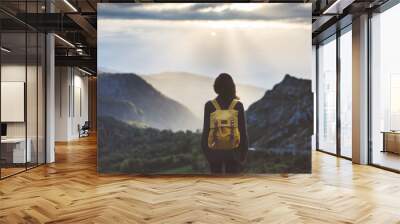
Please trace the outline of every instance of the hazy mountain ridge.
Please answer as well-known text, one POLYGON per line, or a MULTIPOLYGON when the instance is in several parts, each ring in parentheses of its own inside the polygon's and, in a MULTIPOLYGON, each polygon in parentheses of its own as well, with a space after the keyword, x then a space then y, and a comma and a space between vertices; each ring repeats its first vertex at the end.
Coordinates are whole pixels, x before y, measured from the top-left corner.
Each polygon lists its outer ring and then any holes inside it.
POLYGON ((194 116, 186 107, 171 99, 165 96, 155 89, 138 75, 131 73, 102 73, 98 78, 98 88, 99 116, 109 116, 127 123, 137 122, 142 123, 155 128, 163 129, 182 130, 189 129, 193 130, 201 127, 201 121, 194 116))
POLYGON ((99 66, 97 69, 98 70, 98 74, 107 73, 121 73, 121 72, 115 69, 106 67, 99 66))
POLYGON ((311 89, 311 80, 301 79, 288 75, 281 82, 276 84, 272 90, 268 90, 260 100, 252 104, 247 111, 247 119, 249 138, 251 145, 257 149, 296 153, 301 152, 308 152, 311 148, 311 138, 313 131, 313 95, 311 89))
MULTIPOLYGON (((204 76, 186 72, 165 72, 157 74, 145 75, 140 76, 154 87, 165 95, 181 103, 191 110, 198 118, 203 119, 204 105, 207 101, 216 97, 216 95, 213 89, 214 78, 204 76)), ((265 89, 249 85, 245 85, 236 83, 237 93, 245 107, 246 108, 252 103, 261 98, 265 94, 265 89)))

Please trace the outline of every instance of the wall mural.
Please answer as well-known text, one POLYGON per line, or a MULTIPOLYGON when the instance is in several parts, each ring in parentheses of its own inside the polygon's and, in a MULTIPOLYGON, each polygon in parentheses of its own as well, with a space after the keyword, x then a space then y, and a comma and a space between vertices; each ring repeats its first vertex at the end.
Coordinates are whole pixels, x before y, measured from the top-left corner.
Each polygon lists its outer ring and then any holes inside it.
POLYGON ((153 3, 103 3, 98 6, 98 172, 105 173, 173 174, 305 173, 311 173, 311 137, 313 133, 313 97, 311 89, 311 4, 243 3, 232 4, 224 3, 184 3, 159 4, 153 3))

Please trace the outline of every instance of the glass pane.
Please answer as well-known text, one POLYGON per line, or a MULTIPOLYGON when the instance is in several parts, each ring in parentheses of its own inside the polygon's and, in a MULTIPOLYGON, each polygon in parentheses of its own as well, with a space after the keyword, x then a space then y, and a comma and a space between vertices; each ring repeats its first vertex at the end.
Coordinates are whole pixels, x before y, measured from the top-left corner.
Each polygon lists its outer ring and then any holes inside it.
POLYGON ((371 111, 372 121, 371 129, 372 135, 372 163, 393 169, 400 170, 400 113, 399 109, 400 81, 400 64, 398 59, 398 55, 400 51, 400 32, 392 27, 398 27, 398 21, 400 21, 400 5, 396 5, 390 9, 380 14, 375 15, 372 19, 372 78, 371 82, 372 88, 372 103, 372 113, 371 111))
MULTIPOLYGON (((37 104, 38 104, 37 100, 38 96, 37 91, 37 82, 38 66, 37 68, 38 60, 38 48, 37 50, 38 42, 38 37, 37 33, 33 30, 27 29, 27 78, 26 83, 27 89, 26 98, 27 109, 26 107, 27 115, 27 150, 31 152, 27 163, 28 169, 37 165, 38 150, 37 143, 38 122, 37 115, 38 117, 37 104)), ((38 13, 38 5, 36 1, 31 2, 27 2, 26 13, 38 13)))
POLYGON ((45 35, 40 33, 39 32, 38 39, 39 37, 38 46, 38 102, 38 144, 37 142, 38 148, 38 164, 42 164, 45 163, 45 56, 46 58, 45 49, 45 35))
POLYGON ((352 158, 352 34, 351 30, 343 34, 340 38, 340 66, 341 70, 340 87, 340 109, 341 131, 341 155, 347 157, 352 158))
POLYGON ((38 51, 37 49, 38 41, 37 32, 30 32, 26 34, 28 39, 27 44, 28 44, 27 49, 28 49, 27 62, 27 96, 26 102, 27 104, 27 139, 28 147, 27 149, 31 151, 30 155, 30 159, 28 161, 28 168, 33 167, 37 165, 37 161, 38 153, 37 155, 38 146, 37 142, 38 122, 37 118, 38 114, 37 107, 37 89, 37 82, 38 66, 37 68, 38 59, 37 55, 38 51))
MULTIPOLYGON (((0 168, 2 178, 34 166, 45 161, 45 145, 44 141, 45 131, 45 78, 44 74, 45 54, 45 35, 28 28, 23 22, 16 20, 1 12, 0 11, 1 53, 2 56, 1 61, 1 105, 2 139, 0 147, 0 168)), ((43 13, 45 9, 45 0, 38 1, 0 1, 0 7, 13 14, 32 13, 43 13)))
POLYGON ((318 141, 319 145, 319 149, 332 153, 336 153, 336 41, 333 37, 333 40, 325 44, 321 45, 318 49, 318 61, 319 69, 318 73, 319 77, 318 83, 319 93, 318 91, 319 115, 318 123, 319 133, 319 137, 318 141))
POLYGON ((25 32, 15 33, 7 33, 3 32, 1 35, 1 42, 2 48, 7 50, 1 50, 2 57, 1 66, 1 119, 2 125, 1 154, 1 169, 2 177, 8 176, 16 173, 25 170, 26 161, 30 159, 30 151, 26 150, 25 96, 26 86, 26 36, 25 32))
POLYGON ((316 111, 317 113, 316 106, 316 65, 317 65, 316 58, 317 60, 316 53, 316 46, 313 45, 312 48, 312 83, 313 101, 313 128, 314 132, 312 136, 312 150, 316 150, 316 111))

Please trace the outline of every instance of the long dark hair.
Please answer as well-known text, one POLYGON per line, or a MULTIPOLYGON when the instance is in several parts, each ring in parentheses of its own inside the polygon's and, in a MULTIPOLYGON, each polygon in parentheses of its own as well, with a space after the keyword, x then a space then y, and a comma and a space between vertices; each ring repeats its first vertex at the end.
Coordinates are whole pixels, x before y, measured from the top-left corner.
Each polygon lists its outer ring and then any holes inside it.
POLYGON ((226 99, 234 98, 239 99, 236 94, 236 87, 232 77, 227 73, 222 73, 215 79, 214 86, 214 90, 218 95, 219 96, 226 99))

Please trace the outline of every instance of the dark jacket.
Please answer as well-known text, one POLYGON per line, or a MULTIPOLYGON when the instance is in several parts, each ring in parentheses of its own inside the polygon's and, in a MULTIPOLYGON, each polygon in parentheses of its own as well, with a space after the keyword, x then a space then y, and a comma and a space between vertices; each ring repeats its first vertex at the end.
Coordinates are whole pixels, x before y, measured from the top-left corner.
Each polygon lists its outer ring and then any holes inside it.
MULTIPOLYGON (((245 161, 248 149, 248 140, 246 124, 245 113, 243 105, 241 102, 237 102, 234 109, 238 111, 238 123, 240 135, 240 142, 238 150, 234 149, 234 152, 237 152, 237 156, 238 160, 242 163, 245 161)), ((205 105, 204 114, 204 118, 202 138, 202 148, 205 155, 209 161, 215 159, 219 158, 212 158, 217 155, 217 151, 224 151, 222 150, 215 150, 209 149, 208 144, 208 136, 210 129, 210 114, 214 112, 215 108, 211 102, 212 101, 208 101, 205 105)), ((232 98, 228 99, 224 99, 220 97, 217 97, 217 101, 221 108, 222 109, 227 109, 233 99, 232 98)), ((218 155, 221 155, 221 152, 218 152, 218 155)), ((228 150, 231 151, 233 150, 228 150)))

